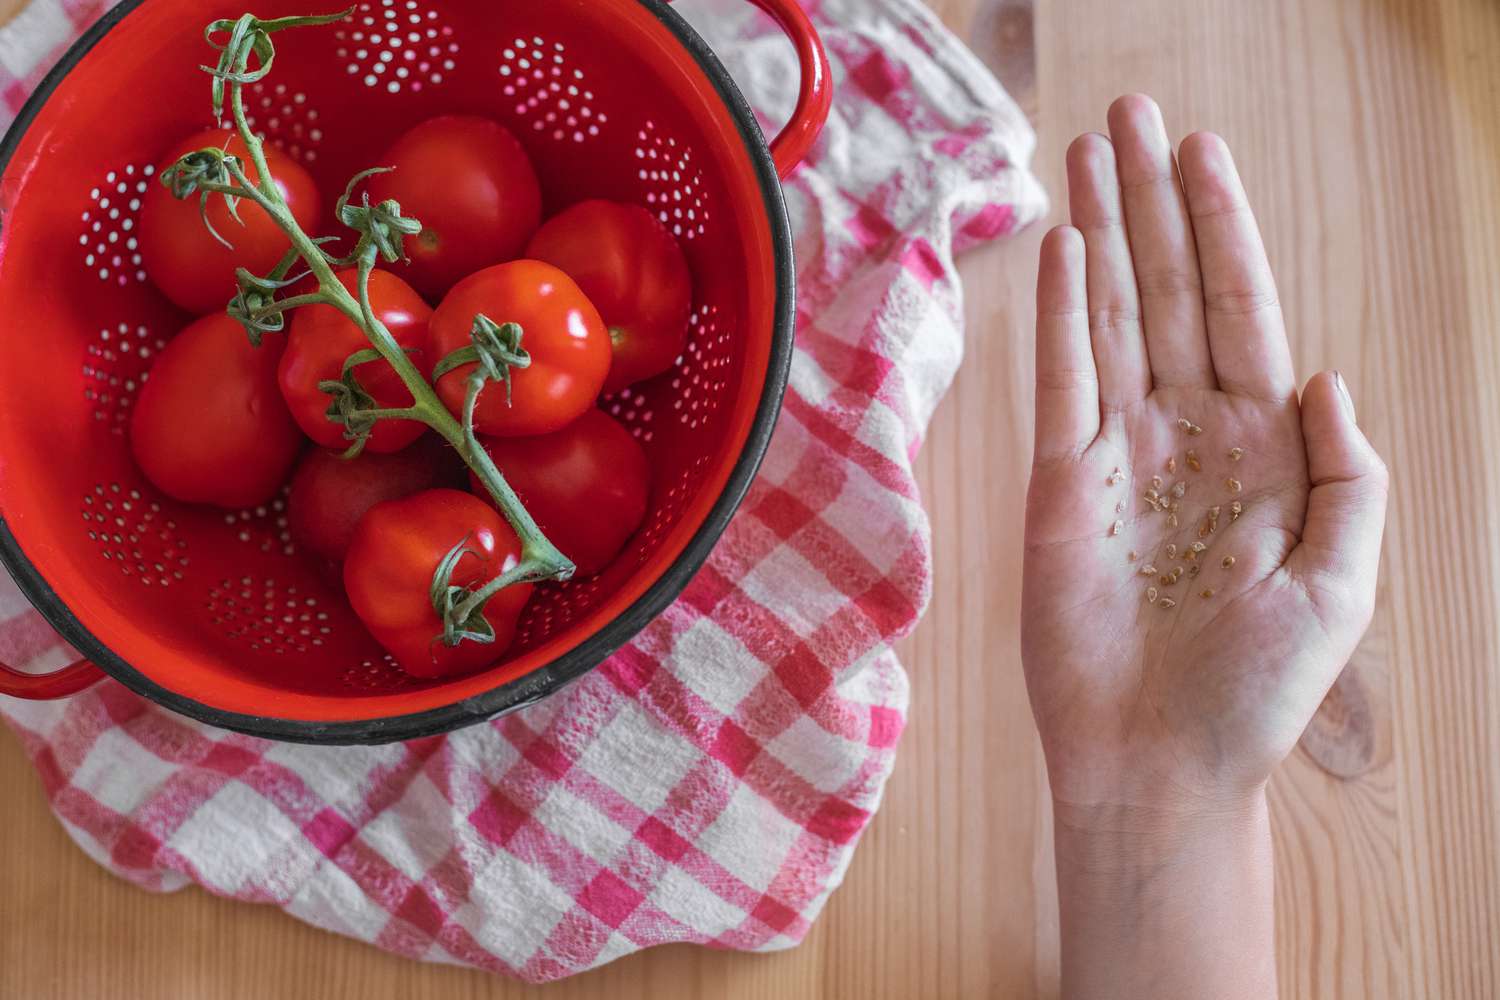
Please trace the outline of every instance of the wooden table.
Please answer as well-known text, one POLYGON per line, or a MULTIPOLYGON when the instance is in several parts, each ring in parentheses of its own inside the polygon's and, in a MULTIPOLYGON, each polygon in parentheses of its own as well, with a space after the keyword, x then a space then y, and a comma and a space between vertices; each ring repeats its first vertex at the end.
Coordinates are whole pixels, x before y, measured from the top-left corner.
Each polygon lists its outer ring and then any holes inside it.
MULTIPOLYGON (((1052 193, 1062 192, 1062 149, 1077 131, 1101 127, 1108 100, 1131 88, 1155 94, 1174 133, 1212 126, 1231 140, 1263 223, 1302 373, 1339 366, 1394 473, 1394 498, 1377 623, 1316 729, 1273 784, 1281 979, 1285 996, 1329 1000, 1395 997, 1492 998, 1500 994, 1500 496, 1500 6, 1492 0, 1057 0, 1033 12, 1029 0, 933 0, 943 17, 993 66, 1039 124, 1038 171, 1052 193)), ((1057 928, 1043 769, 1024 694, 1017 652, 1019 541, 1029 441, 1031 289, 1040 230, 968 257, 970 356, 919 460, 933 518, 938 579, 932 611, 903 651, 913 679, 913 710, 898 770, 842 888, 801 948, 769 957, 666 947, 538 992, 474 972, 417 965, 305 927, 270 909, 226 902, 197 891, 154 897, 112 879, 72 847, 52 818, 13 738, 0 737, 0 797, 6 812, 0 861, 0 997, 25 998, 433 997, 804 998, 1032 997, 1056 995, 1057 928)))

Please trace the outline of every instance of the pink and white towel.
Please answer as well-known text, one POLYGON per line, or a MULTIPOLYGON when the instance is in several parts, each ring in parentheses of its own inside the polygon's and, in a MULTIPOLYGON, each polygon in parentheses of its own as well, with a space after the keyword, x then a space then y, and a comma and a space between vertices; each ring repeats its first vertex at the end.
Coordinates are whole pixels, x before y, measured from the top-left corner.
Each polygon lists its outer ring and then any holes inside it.
MULTIPOLYGON (((0 700, 0 709, 37 767, 56 815, 84 851, 121 877, 159 892, 197 883, 218 894, 275 905, 307 922, 413 958, 471 965, 535 981, 558 979, 654 944, 685 940, 732 949, 772 950, 797 944, 840 881, 891 770, 907 707, 907 679, 890 646, 915 626, 931 591, 929 531, 910 461, 962 355, 961 294, 952 259, 956 249, 1006 235, 1043 214, 1045 198, 1026 167, 1035 140, 1022 115, 988 72, 915 0, 821 0, 812 11, 836 69, 834 114, 810 161, 787 183, 799 272, 797 350, 782 418, 758 480, 706 567, 668 611, 588 678, 526 712, 450 735, 378 748, 322 748, 272 743, 219 731, 171 714, 110 681, 57 704, 0 700)), ((789 115, 798 79, 790 45, 745 3, 685 5, 771 127, 789 115)), ((0 115, 7 121, 69 41, 103 9, 93 0, 36 0, 0 33, 0 115)), ((0 583, 0 659, 39 668, 66 662, 69 652, 6 580, 0 583)))

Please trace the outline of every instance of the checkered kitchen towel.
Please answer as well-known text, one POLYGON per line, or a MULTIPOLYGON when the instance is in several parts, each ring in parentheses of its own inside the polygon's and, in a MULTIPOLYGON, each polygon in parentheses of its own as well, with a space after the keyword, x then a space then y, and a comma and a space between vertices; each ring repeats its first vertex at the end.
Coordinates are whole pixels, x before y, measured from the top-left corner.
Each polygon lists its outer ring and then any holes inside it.
MULTIPOLYGON (((915 626, 930 592, 929 530, 912 475, 911 457, 961 358, 961 296, 952 261, 955 249, 1010 233, 1043 212, 1043 194, 1026 170, 1034 136, 996 80, 915 0, 823 0, 813 12, 834 62, 838 90, 831 121, 810 162, 787 184, 800 273, 797 348, 785 410, 758 481, 707 565, 676 604, 601 668, 559 696, 524 713, 442 737, 374 748, 321 748, 268 743, 195 725, 107 681, 63 703, 0 702, 69 834, 100 864, 149 890, 175 890, 193 881, 218 894, 277 905, 302 920, 414 958, 474 965, 535 981, 558 979, 654 944, 681 940, 754 951, 790 947, 802 938, 842 876, 891 770, 907 703, 907 682, 890 644, 915 626)), ((788 44, 740 2, 688 9, 770 124, 789 114, 798 77, 788 44)), ((0 98, 10 114, 63 47, 100 9, 86 0, 36 0, 0 34, 0 98)), ((65 662, 70 654, 8 584, 0 584, 0 660, 42 667, 65 662)))

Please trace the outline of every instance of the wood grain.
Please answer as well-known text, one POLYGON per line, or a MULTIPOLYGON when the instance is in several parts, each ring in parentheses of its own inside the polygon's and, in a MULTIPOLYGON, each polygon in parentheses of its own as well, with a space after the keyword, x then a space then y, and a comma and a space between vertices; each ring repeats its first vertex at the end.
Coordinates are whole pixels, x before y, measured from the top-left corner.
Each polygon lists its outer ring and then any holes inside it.
MULTIPOLYGON (((1493 998, 1500 992, 1500 520, 1490 513, 1500 492, 1500 70, 1500 7, 1491 0, 1137 0, 1056 0, 1033 11, 1028 0, 933 0, 936 9, 1002 76, 1039 126, 1038 172, 1054 195, 1062 190, 1061 150, 1077 131, 1101 127, 1108 100, 1130 89, 1154 93, 1175 133, 1212 126, 1232 142, 1263 223, 1302 373, 1340 367, 1394 476, 1395 492, 1377 622, 1309 748, 1342 779, 1299 752, 1272 786, 1278 869, 1278 946, 1284 996, 1330 1000, 1396 997, 1493 998)), ((799 950, 766 957, 666 947, 541 991, 460 970, 419 966, 301 926, 272 910, 218 900, 195 890, 157 898, 113 880, 68 844, 12 738, 0 738, 0 798, 7 811, 0 871, 0 996, 21 998, 306 997, 791 998, 1053 997, 1056 993, 1056 917, 1044 779, 1017 660, 1019 538, 1030 421, 1030 298, 1039 231, 968 257, 969 359, 920 456, 921 483, 933 516, 938 578, 932 612, 903 650, 914 681, 912 721, 882 810, 825 915, 799 950)))
POLYGON ((2 26, 14 18, 19 12, 25 8, 29 0, 0 0, 0 26, 2 26))

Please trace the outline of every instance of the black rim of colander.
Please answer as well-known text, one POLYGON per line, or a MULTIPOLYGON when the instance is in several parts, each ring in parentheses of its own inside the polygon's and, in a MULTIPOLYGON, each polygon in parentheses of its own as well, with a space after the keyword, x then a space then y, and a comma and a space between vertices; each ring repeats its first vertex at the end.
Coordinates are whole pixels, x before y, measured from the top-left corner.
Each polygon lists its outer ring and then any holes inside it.
MULTIPOLYGON (((789 375, 794 335, 794 271, 791 231, 781 186, 769 149, 752 110, 711 47, 663 0, 636 0, 673 33, 711 81, 737 125, 761 187, 774 248, 777 294, 766 380, 750 432, 718 500, 676 561, 634 604, 578 646, 527 675, 463 701, 415 713, 356 721, 303 721, 228 712, 165 689, 132 667, 95 637, 64 604, 22 550, 5 519, 0 515, 0 558, 25 595, 49 623, 84 656, 132 690, 176 712, 220 728, 284 741, 325 744, 376 744, 430 736, 475 724, 535 703, 588 673, 665 610, 699 571, 742 500, 759 467, 776 425, 789 375)), ((6 170, 24 134, 53 91, 103 36, 146 0, 124 0, 104 14, 68 51, 37 87, 0 143, 0 176, 6 170)))

